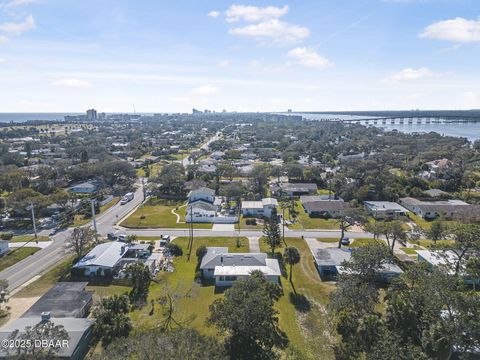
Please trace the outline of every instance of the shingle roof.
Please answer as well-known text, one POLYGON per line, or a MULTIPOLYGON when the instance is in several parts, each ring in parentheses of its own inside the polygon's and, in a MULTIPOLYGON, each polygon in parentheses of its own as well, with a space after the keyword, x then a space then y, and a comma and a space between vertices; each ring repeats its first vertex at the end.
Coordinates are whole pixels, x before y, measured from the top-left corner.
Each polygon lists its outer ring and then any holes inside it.
POLYGON ((228 248, 224 247, 207 247, 207 253, 202 259, 200 269, 212 269, 223 264, 225 266, 265 266, 266 264, 267 254, 263 253, 229 253, 228 248))
POLYGON ((303 204, 307 212, 338 211, 342 211, 347 209, 351 207, 350 206, 349 204, 342 201, 332 201, 326 200, 328 201, 320 201, 308 202, 303 204))
POLYGON ((340 265, 345 261, 350 259, 351 253, 349 250, 334 248, 325 249, 321 248, 311 249, 315 260, 318 266, 336 266, 340 265))
POLYGON ((205 187, 201 187, 201 188, 194 190, 192 190, 188 196, 190 197, 199 194, 205 194, 211 196, 215 196, 215 190, 205 187))

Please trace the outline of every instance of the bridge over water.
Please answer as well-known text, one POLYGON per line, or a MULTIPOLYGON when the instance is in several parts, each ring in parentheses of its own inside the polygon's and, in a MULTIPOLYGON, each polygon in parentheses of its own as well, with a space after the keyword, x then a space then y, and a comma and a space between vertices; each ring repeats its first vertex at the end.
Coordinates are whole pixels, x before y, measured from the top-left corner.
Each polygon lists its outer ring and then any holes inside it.
MULTIPOLYGON (((391 117, 359 118, 349 118, 349 119, 337 117, 330 117, 321 119, 324 121, 338 121, 348 123, 352 123, 366 125, 372 124, 373 125, 384 125, 391 124, 389 125, 402 124, 439 124, 462 123, 480 123, 480 117, 464 117, 448 116, 434 117, 404 116, 400 117, 396 116, 391 117)), ((306 115, 305 118, 309 118, 306 115)))

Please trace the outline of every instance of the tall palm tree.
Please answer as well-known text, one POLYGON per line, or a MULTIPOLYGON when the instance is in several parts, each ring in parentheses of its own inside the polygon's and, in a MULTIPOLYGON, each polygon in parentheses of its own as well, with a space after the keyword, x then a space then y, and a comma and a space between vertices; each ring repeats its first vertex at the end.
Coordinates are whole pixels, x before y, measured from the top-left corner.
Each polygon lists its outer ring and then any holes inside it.
POLYGON ((301 257, 299 252, 297 248, 293 247, 287 247, 284 252, 283 257, 284 257, 284 261, 290 265, 290 268, 289 281, 292 282, 292 276, 293 266, 298 263, 300 262, 301 257))

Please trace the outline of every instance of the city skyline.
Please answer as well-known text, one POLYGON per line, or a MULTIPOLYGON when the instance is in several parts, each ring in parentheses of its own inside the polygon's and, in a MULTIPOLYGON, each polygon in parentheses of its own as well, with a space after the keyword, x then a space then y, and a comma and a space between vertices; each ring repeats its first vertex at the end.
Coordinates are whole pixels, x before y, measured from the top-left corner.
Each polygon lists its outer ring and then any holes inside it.
POLYGON ((77 112, 92 107, 107 112, 132 112, 132 103, 138 112, 189 112, 192 108, 237 111, 284 111, 289 108, 300 111, 398 109, 463 109, 480 108, 479 76, 476 63, 480 53, 480 4, 472 0, 359 0, 345 2, 323 1, 304 1, 300 2, 266 1, 233 2, 229 1, 185 1, 163 3, 112 1, 6 0, 0 2, 0 76, 2 80, 0 112, 77 112))

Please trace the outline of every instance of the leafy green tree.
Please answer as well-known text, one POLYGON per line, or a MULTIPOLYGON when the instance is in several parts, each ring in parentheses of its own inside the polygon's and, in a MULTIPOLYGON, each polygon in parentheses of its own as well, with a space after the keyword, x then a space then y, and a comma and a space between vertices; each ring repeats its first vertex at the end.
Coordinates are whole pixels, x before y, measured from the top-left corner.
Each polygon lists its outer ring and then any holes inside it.
POLYGON ((403 228, 403 223, 400 221, 395 220, 395 221, 386 222, 382 224, 381 230, 381 234, 385 236, 388 246, 392 253, 393 253, 396 242, 399 241, 406 242, 407 238, 407 232, 403 228))
POLYGON ((132 328, 131 320, 128 314, 130 309, 129 300, 128 295, 113 295, 112 297, 104 298, 101 301, 99 306, 94 309, 93 315, 96 320, 93 326, 93 333, 97 340, 101 340, 104 347, 111 343, 115 338, 124 338, 128 336, 132 328))
POLYGON ((338 248, 341 248, 342 244, 340 243, 345 236, 345 232, 352 226, 356 224, 362 224, 366 223, 366 216, 365 212, 361 209, 356 208, 352 208, 343 211, 334 217, 338 221, 341 232, 341 236, 338 243, 338 248))
POLYGON ((206 246, 202 245, 196 249, 196 256, 199 262, 201 261, 206 254, 207 253, 207 249, 206 246))
POLYGON ((444 223, 438 220, 432 222, 429 229, 427 230, 426 231, 425 236, 436 244, 438 240, 440 240, 444 239, 447 234, 448 230, 444 223))
POLYGON ((132 302, 145 301, 148 295, 149 289, 150 284, 152 279, 151 273, 147 266, 140 263, 135 263, 128 266, 126 270, 126 275, 131 279, 132 283, 132 289, 130 292, 130 299, 132 302))
POLYGON ((276 248, 280 247, 281 243, 281 233, 277 215, 276 210, 272 210, 272 214, 271 214, 270 218, 265 219, 263 232, 264 236, 264 240, 271 250, 272 257, 274 254, 276 248))
POLYGON ((62 325, 56 325, 51 321, 42 321, 31 327, 27 327, 21 331, 18 329, 8 336, 10 340, 16 340, 22 343, 30 341, 33 346, 18 346, 7 350, 8 353, 11 353, 9 358, 18 359, 30 359, 47 360, 55 358, 62 347, 60 346, 51 346, 45 347, 34 345, 38 342, 44 340, 57 342, 68 341, 69 337, 68 333, 62 325))
POLYGON ((480 225, 468 224, 460 224, 453 228, 451 235, 454 241, 453 249, 452 253, 456 256, 456 260, 454 268, 457 275, 461 269, 465 264, 463 264, 465 258, 468 254, 472 252, 477 253, 480 251, 480 225))
POLYGON ((226 335, 226 343, 231 359, 266 359, 272 357, 274 347, 284 348, 287 341, 278 326, 278 311, 273 308, 281 293, 278 285, 267 282, 261 272, 254 271, 248 279, 236 281, 232 287, 225 291, 224 297, 216 300, 210 305, 210 316, 207 323, 217 326, 222 335, 226 335))
POLYGON ((129 360, 133 358, 138 358, 152 360, 228 360, 229 358, 224 347, 216 338, 203 335, 197 331, 192 329, 181 328, 171 332, 165 333, 160 330, 155 330, 144 333, 140 333, 130 336, 126 339, 114 340, 101 354, 97 353, 92 356, 91 360, 109 360, 113 359, 124 360, 129 360))
POLYGON ((293 247, 286 247, 283 255, 284 259, 285 262, 290 265, 289 281, 292 282, 292 277, 293 267, 294 265, 299 263, 301 258, 300 254, 297 248, 293 247))
POLYGON ((76 227, 71 233, 70 237, 67 241, 70 246, 74 251, 79 260, 85 253, 89 246, 93 243, 95 239, 94 232, 91 228, 87 227, 76 227))

